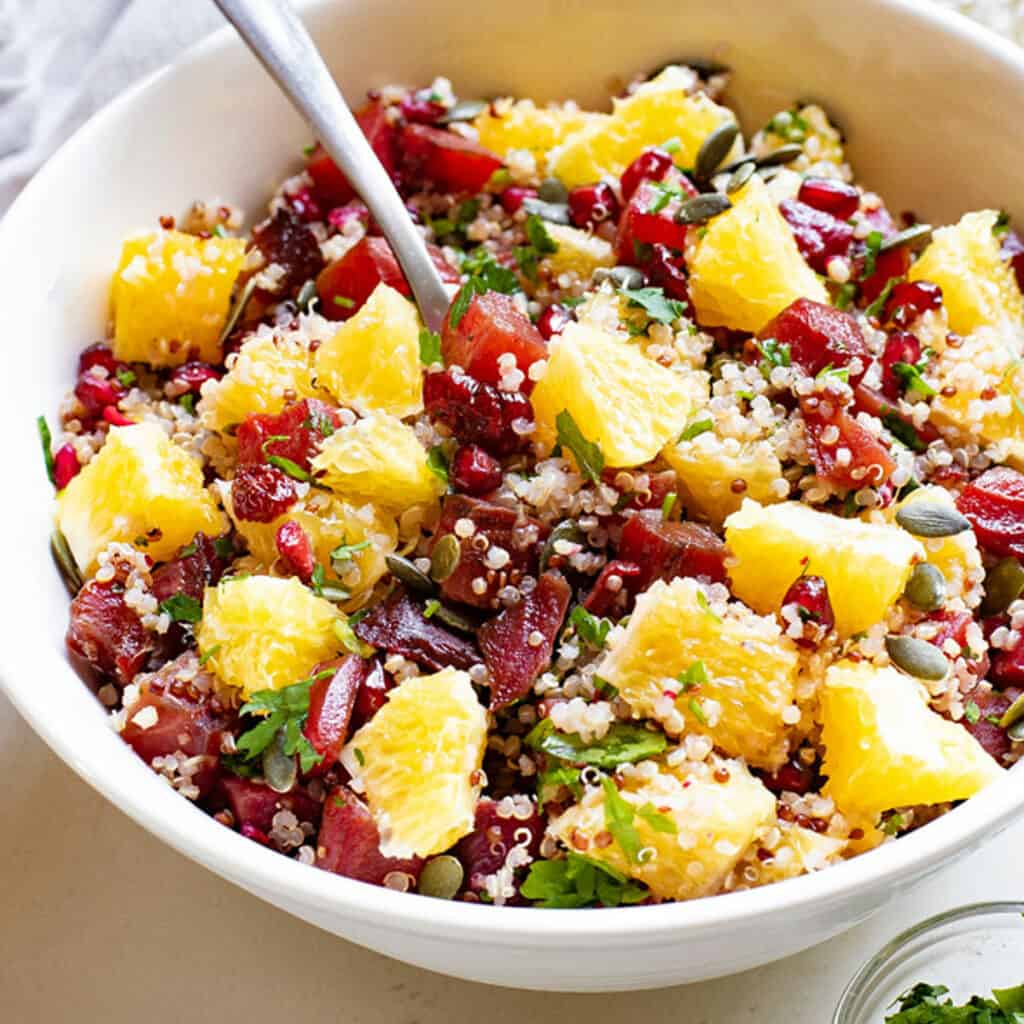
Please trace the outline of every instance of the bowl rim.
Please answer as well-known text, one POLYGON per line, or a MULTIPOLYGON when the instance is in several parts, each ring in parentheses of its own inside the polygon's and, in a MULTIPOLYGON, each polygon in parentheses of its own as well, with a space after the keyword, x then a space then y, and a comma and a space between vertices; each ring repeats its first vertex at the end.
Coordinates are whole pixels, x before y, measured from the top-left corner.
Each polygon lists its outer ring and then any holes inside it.
MULTIPOLYGON (((443 930, 464 940, 484 935, 491 944, 514 945, 525 939, 540 947, 572 940, 581 949, 627 938, 632 948, 660 944, 667 934, 706 928, 724 930, 812 904, 822 907, 847 902, 858 889, 887 882, 892 896, 901 881, 937 868, 951 855, 1006 827, 1024 805, 1019 766, 960 806, 916 832, 824 870, 759 888, 682 902, 600 910, 503 907, 420 898, 310 868, 226 829, 164 784, 128 750, 131 762, 106 756, 103 744, 81 749, 72 734, 48 721, 44 689, 30 684, 27 659, 19 658, 16 644, 0 645, 0 683, 22 716, 55 753, 85 781, 146 830, 186 856, 262 897, 314 911, 341 911, 362 922, 382 922, 429 936, 443 930)), ((46 195, 50 184, 102 126, 174 77, 228 49, 244 46, 230 27, 221 27, 185 50, 178 58, 135 83, 96 112, 64 142, 19 194, 0 224, 0 258, 11 251, 19 226, 46 195)), ((1024 50, 953 10, 909 0, 863 0, 879 10, 937 29, 1024 80, 1024 50)), ((299 5, 303 19, 326 17, 348 5, 334 0, 307 0, 299 5)))

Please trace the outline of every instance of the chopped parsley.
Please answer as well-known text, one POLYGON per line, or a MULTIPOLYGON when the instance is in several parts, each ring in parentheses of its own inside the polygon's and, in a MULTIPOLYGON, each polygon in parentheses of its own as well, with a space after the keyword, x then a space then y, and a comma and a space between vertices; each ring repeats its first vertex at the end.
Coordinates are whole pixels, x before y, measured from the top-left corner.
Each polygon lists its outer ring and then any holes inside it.
POLYGON ((187 392, 180 397, 179 401, 179 405, 187 411, 190 415, 194 415, 195 405, 195 396, 192 392, 187 392))
POLYGON ((912 395, 925 399, 933 397, 937 394, 936 390, 924 380, 923 374, 933 354, 932 349, 926 349, 919 360, 913 364, 902 362, 896 362, 892 364, 893 372, 903 381, 908 398, 912 395))
POLYGON ((642 884, 632 881, 611 866, 570 851, 565 859, 535 861, 521 887, 521 894, 540 907, 562 909, 600 905, 607 907, 640 903, 648 897, 648 890, 642 884))
POLYGON ((771 133, 791 143, 801 143, 805 141, 811 130, 809 123, 796 109, 782 111, 775 115, 767 124, 766 131, 771 133))
POLYGON ((332 628, 336 638, 344 649, 365 658, 373 655, 375 649, 362 641, 355 633, 349 620, 345 617, 340 617, 334 621, 332 628))
POLYGON ((309 482, 312 478, 308 472, 290 458, 274 454, 268 453, 268 446, 273 443, 291 440, 289 435, 270 435, 261 445, 262 452, 267 462, 284 473, 288 476, 301 482, 309 482))
POLYGON ((577 605, 572 611, 568 620, 569 624, 574 627, 577 636, 588 646, 598 650, 604 647, 609 633, 613 625, 611 620, 593 615, 581 605, 577 605))
POLYGON ((352 309, 355 305, 355 300, 349 297, 341 295, 335 295, 332 299, 333 304, 345 309, 352 309))
POLYGON ((441 607, 440 601, 436 599, 429 599, 424 606, 424 618, 429 619, 433 617, 441 607))
POLYGON ((651 827, 654 831, 663 833, 676 834, 679 830, 671 817, 657 809, 652 803, 648 802, 636 809, 636 814, 651 827))
POLYGON ((863 269, 861 275, 862 279, 872 276, 876 272, 877 260, 883 241, 883 236, 881 232, 877 230, 873 230, 865 237, 865 249, 863 269))
POLYGON ((919 983, 898 997, 889 1008, 898 1007, 885 1018, 885 1024, 1022 1024, 1024 1020, 1024 985, 992 990, 992 999, 976 995, 960 1005, 955 1005, 951 998, 942 998, 948 995, 949 989, 942 985, 919 983))
POLYGON ((708 722, 706 714, 696 698, 691 697, 688 703, 689 710, 701 725, 707 726, 708 722))
POLYGON ((883 833, 888 836, 895 836, 907 826, 907 822, 903 815, 895 811, 881 822, 880 828, 883 833))
POLYGON ((514 272, 498 264, 491 253, 481 246, 465 257, 461 269, 468 277, 466 283, 461 287, 452 304, 449 314, 449 321, 452 327, 456 327, 464 316, 474 296, 493 291, 509 294, 519 290, 519 282, 514 272))
POLYGON ((834 303, 835 307, 840 310, 846 310, 850 308, 857 296, 860 287, 854 282, 847 282, 840 285, 837 289, 835 294, 834 303))
POLYGON ((43 454, 46 471, 49 480, 52 485, 56 486, 54 458, 52 452, 52 435, 45 416, 41 415, 37 417, 37 429, 43 454))
POLYGON ((650 320, 662 324, 670 324, 686 315, 686 305, 678 300, 668 298, 665 294, 663 289, 658 287, 644 287, 635 289, 625 288, 619 289, 620 294, 627 300, 630 307, 642 308, 650 320))
POLYGON ((434 446, 429 450, 426 461, 427 468, 447 487, 449 483, 449 462, 444 445, 439 444, 434 446))
POLYGON ((697 602, 702 611, 710 617, 717 623, 721 623, 721 618, 712 608, 706 596, 703 591, 698 589, 697 594, 697 602))
POLYGON ((965 704, 964 713, 964 717, 969 724, 977 724, 981 717, 981 711, 975 701, 971 700, 965 704))
POLYGON ((710 419, 703 419, 690 424, 682 431, 677 442, 689 441, 694 439, 702 434, 714 430, 713 423, 710 419))
POLYGON ((527 735, 524 741, 527 746, 572 765, 586 764, 605 769, 611 769, 623 763, 634 763, 661 754, 667 747, 667 739, 663 733, 651 731, 640 725, 628 723, 614 723, 602 739, 589 744, 583 742, 577 733, 561 733, 549 718, 543 718, 527 735))
POLYGON ((661 509, 662 519, 666 521, 669 520, 679 497, 676 492, 669 492, 664 498, 661 509))
POLYGON ((222 644, 217 643, 202 653, 199 658, 199 665, 202 667, 221 650, 222 644))
POLYGON ((537 795, 538 803, 542 805, 558 798, 562 787, 568 788, 575 799, 579 799, 583 794, 583 788, 580 779, 580 770, 557 759, 549 758, 549 764, 547 768, 538 772, 537 781, 537 795))
POLYGON ((844 383, 849 383, 849 368, 845 366, 835 367, 830 363, 820 371, 816 375, 815 379, 822 382, 838 381, 844 383))
POLYGON ((536 213, 529 213, 524 226, 529 245, 516 247, 513 252, 519 268, 530 281, 536 281, 538 263, 543 256, 557 252, 559 245, 551 238, 544 220, 536 213))
POLYGON ((769 376, 772 368, 777 367, 789 367, 791 363, 791 351, 789 343, 779 343, 776 339, 769 338, 757 343, 762 356, 760 367, 763 376, 769 376))
POLYGON ((681 684, 683 692, 688 692, 709 681, 709 678, 703 661, 698 659, 691 664, 686 670, 678 674, 677 679, 681 684))
POLYGON ((166 599, 159 604, 159 611, 168 614, 172 621, 179 623, 195 624, 201 621, 202 615, 202 605, 198 600, 186 594, 178 593, 166 599))
POLYGON ((557 444, 571 452, 581 473, 594 483, 598 482, 605 465, 605 458, 599 446, 585 437, 571 414, 567 410, 563 410, 556 416, 557 444))
POLYGON ((328 415, 321 411, 313 408, 303 421, 302 426, 304 429, 317 431, 324 438, 332 436, 335 430, 334 424, 328 415))
POLYGON ((419 352, 421 363, 427 367, 442 361, 440 335, 424 327, 419 333, 419 352))
POLYGON ((904 279, 901 277, 891 277, 887 281, 882 290, 874 301, 865 310, 865 316, 878 318, 883 314, 885 307, 894 287, 904 279))
POLYGON ((126 368, 116 370, 116 377, 119 383, 126 388, 134 384, 137 378, 135 373, 131 370, 126 368))
POLYGON ((927 450, 927 445, 913 426, 901 418, 899 414, 890 408, 884 411, 881 420, 883 424, 898 441, 911 450, 919 453, 927 450))
POLYGON ((637 862, 641 846, 639 834, 634 823, 636 812, 635 808, 621 796, 613 780, 607 776, 601 778, 604 792, 604 808, 605 826, 619 845, 629 862, 637 862))

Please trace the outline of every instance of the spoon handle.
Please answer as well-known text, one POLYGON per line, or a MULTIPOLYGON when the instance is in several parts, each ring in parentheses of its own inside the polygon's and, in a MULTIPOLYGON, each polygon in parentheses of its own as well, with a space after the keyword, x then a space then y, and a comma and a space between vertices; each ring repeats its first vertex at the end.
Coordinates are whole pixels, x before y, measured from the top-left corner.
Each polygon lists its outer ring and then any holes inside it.
POLYGON ((368 207, 392 247, 412 289, 424 323, 430 330, 439 331, 449 304, 448 295, 421 236, 394 185, 365 138, 312 39, 286 0, 213 0, 228 20, 232 23, 257 58, 312 127, 319 140, 368 207))

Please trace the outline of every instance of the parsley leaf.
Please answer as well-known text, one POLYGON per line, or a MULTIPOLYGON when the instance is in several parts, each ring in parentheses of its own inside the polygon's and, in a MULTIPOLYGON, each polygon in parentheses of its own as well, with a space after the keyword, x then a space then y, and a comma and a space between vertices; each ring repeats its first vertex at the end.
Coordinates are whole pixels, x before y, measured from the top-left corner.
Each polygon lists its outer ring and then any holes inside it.
POLYGON ((455 328, 464 316, 474 296, 493 291, 509 294, 519 290, 519 282, 514 272, 498 264, 491 253, 481 246, 465 257, 461 268, 468 277, 453 301, 449 314, 449 323, 455 328))
POLYGON ((556 416, 557 444, 569 450, 573 455, 581 473, 593 482, 598 482, 605 465, 605 458, 599 446, 585 437, 573 417, 566 409, 556 416))
POLYGON ((521 887, 521 894, 541 907, 563 909, 597 905, 614 906, 640 903, 648 896, 648 890, 642 884, 632 881, 611 866, 570 851, 565 859, 535 861, 521 887))
POLYGON ((687 692, 696 688, 700 685, 708 683, 709 679, 704 662, 698 659, 691 664, 686 670, 678 674, 677 679, 681 684, 683 692, 687 692))
POLYGON ((664 833, 675 834, 679 831, 674 821, 666 814, 657 810, 653 804, 649 802, 636 809, 636 814, 650 826, 654 831, 664 833))
POLYGON ((603 648, 613 624, 611 620, 595 616, 579 604, 572 611, 569 617, 569 624, 574 627, 577 635, 586 645, 596 649, 603 648))
POLYGON ((645 287, 635 289, 623 288, 619 290, 621 295, 627 299, 630 306, 642 308, 650 319, 662 324, 670 324, 685 315, 686 309, 685 304, 677 300, 667 298, 662 288, 656 287, 645 287))
POLYGON ((713 423, 710 419, 703 419, 690 424, 681 432, 677 443, 692 440, 704 433, 714 430, 713 423))
POLYGON ((667 739, 663 733, 651 731, 642 726, 628 723, 614 723, 602 739, 589 744, 583 742, 577 733, 560 733, 549 718, 544 718, 526 736, 524 742, 531 748, 574 765, 585 764, 607 769, 613 768, 624 763, 632 763, 656 756, 667 748, 667 739))
POLYGON ((419 352, 421 363, 427 367, 442 361, 440 335, 424 327, 419 333, 419 352))
POLYGON ((527 218, 525 224, 525 233, 533 249, 540 254, 552 254, 558 251, 558 245, 551 237, 543 220, 536 213, 530 213, 527 218))
POLYGON ((365 658, 374 655, 374 648, 362 641, 354 631, 349 620, 340 616, 333 624, 333 629, 336 638, 345 650, 365 658))
POLYGON ((891 294, 894 287, 903 280, 901 277, 891 277, 887 281, 882 290, 877 297, 864 311, 866 317, 880 317, 891 294))
POLYGON ((51 484, 56 485, 54 458, 52 452, 52 435, 45 416, 41 415, 36 419, 38 433, 43 454, 47 476, 51 484))
POLYGON ((722 619, 712 608, 706 596, 703 591, 698 589, 697 594, 697 602, 702 611, 710 617, 717 623, 721 623, 722 619))
POLYGON ((159 604, 159 610, 169 615, 173 622, 193 624, 198 623, 202 617, 202 607, 200 602, 187 594, 177 593, 166 599, 159 604))
POLYGON ((908 397, 912 394, 923 399, 933 397, 937 394, 936 390, 923 379, 923 374, 933 353, 931 349, 926 349, 919 360, 913 364, 902 362, 896 362, 892 364, 892 370, 904 384, 908 397))
POLYGON ((580 779, 580 769, 549 756, 549 763, 547 768, 539 772, 537 778, 537 798, 540 806, 559 797, 560 791, 563 786, 569 789, 575 799, 579 799, 583 793, 583 788, 580 779))
POLYGON ((927 445, 912 425, 901 418, 899 414, 890 408, 887 408, 880 417, 883 424, 898 441, 911 450, 919 453, 927 450, 927 445))
POLYGON ((875 274, 878 255, 883 241, 883 237, 880 231, 874 230, 867 235, 865 241, 865 252, 863 269, 861 275, 862 280, 875 274))
POLYGON ((992 999, 976 995, 961 1005, 954 1005, 951 998, 942 998, 950 992, 946 986, 919 983, 900 995, 893 1003, 899 1009, 885 1018, 886 1024, 1020 1024, 1024 1019, 1024 985, 992 991, 992 999))
POLYGON ((849 368, 845 366, 835 367, 830 363, 816 374, 815 380, 827 382, 832 381, 838 381, 845 383, 849 383, 849 368))
POLYGON ((447 488, 449 482, 449 461, 444 446, 440 444, 434 446, 429 450, 426 461, 427 467, 447 488))
POLYGON ((774 339, 769 338, 757 343, 762 356, 761 371, 767 377, 770 372, 770 368, 777 367, 789 367, 791 363, 791 351, 789 343, 780 343, 774 339))
POLYGON ((975 724, 980 720, 981 716, 980 708, 972 699, 965 704, 964 711, 964 717, 969 724, 975 724))
POLYGON ((605 826, 619 845, 629 862, 637 862, 640 850, 640 836, 634 824, 636 812, 634 807, 621 796, 613 780, 606 775, 602 780, 602 786, 605 795, 604 804, 605 826))

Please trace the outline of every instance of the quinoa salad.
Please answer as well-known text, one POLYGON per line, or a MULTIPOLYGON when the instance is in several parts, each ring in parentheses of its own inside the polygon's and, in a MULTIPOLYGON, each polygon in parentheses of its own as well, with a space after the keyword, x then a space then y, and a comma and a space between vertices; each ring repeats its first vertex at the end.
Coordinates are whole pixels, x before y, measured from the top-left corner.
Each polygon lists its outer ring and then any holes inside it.
POLYGON ((226 828, 314 868, 398 890, 469 902, 559 908, 649 904, 730 893, 821 870, 920 828, 1003 775, 1024 748, 1024 244, 997 208, 968 212, 956 224, 932 227, 855 181, 839 129, 819 105, 797 104, 745 135, 727 101, 727 69, 698 62, 636 77, 600 112, 510 98, 458 99, 448 81, 373 91, 356 119, 404 198, 453 299, 440 335, 423 327, 391 248, 326 152, 311 144, 263 209, 248 215, 222 199, 198 201, 127 239, 114 269, 107 337, 83 340, 73 389, 39 433, 56 498, 54 558, 72 597, 66 647, 123 740, 176 791, 226 828))

